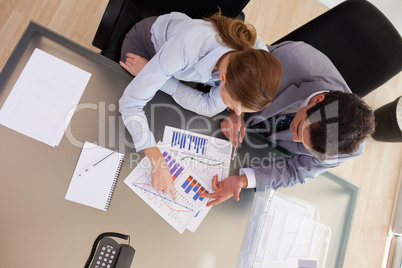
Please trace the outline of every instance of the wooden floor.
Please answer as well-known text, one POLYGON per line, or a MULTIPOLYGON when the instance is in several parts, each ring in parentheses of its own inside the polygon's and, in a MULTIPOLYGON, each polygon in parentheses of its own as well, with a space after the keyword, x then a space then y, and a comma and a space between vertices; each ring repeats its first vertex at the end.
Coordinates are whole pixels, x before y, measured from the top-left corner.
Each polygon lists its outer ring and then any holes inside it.
MULTIPOLYGON (((344 267, 382 267, 386 263, 388 234, 388 229, 402 161, 402 143, 381 143, 369 138, 363 156, 345 163, 333 171, 361 187, 345 263, 344 267)), ((108 2, 108 0, 0 0, 0 69, 2 69, 18 40, 31 19, 91 49, 99 51, 90 44, 108 2)), ((254 25, 264 42, 271 43, 306 22, 329 9, 316 0, 251 0, 245 9, 246 20, 254 25)), ((365 97, 366 102, 375 109, 395 99, 402 91, 402 74, 399 74, 380 88, 365 97)))

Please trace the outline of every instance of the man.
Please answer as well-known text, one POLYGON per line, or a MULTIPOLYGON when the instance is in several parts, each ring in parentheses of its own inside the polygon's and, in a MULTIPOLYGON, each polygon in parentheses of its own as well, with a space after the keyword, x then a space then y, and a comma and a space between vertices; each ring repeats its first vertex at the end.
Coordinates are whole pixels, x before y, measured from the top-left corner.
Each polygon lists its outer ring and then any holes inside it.
POLYGON ((347 160, 362 155, 366 136, 374 131, 374 116, 372 111, 360 98, 353 94, 339 72, 332 63, 325 55, 306 43, 288 41, 277 45, 268 47, 270 52, 280 60, 283 70, 283 76, 280 88, 272 104, 260 113, 239 119, 232 111, 221 125, 223 131, 236 147, 238 142, 234 130, 238 129, 236 122, 240 121, 242 130, 239 140, 243 139, 246 125, 260 134, 269 138, 292 153, 292 157, 274 161, 284 161, 284 164, 274 164, 266 167, 245 168, 240 170, 240 175, 228 177, 219 183, 217 176, 213 177, 213 186, 215 193, 205 194, 201 196, 214 199, 208 203, 208 207, 233 197, 239 201, 239 194, 242 188, 255 188, 259 191, 264 190, 266 185, 276 189, 280 187, 289 187, 299 183, 304 183, 307 178, 314 178, 319 174, 335 167, 347 160))

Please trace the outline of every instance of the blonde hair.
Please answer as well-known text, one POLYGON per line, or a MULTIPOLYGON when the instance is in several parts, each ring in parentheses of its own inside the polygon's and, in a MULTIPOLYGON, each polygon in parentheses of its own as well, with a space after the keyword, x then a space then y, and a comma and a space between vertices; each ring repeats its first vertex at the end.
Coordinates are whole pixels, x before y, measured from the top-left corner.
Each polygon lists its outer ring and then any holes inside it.
POLYGON ((278 59, 270 53, 265 50, 253 48, 257 39, 257 34, 255 29, 252 25, 244 23, 237 19, 222 16, 220 11, 210 17, 205 19, 213 24, 218 33, 220 38, 219 42, 236 51, 230 57, 226 75, 227 79, 226 83, 226 87, 231 98, 241 103, 243 107, 255 110, 261 110, 268 106, 274 98, 279 88, 282 76, 282 68, 278 59))

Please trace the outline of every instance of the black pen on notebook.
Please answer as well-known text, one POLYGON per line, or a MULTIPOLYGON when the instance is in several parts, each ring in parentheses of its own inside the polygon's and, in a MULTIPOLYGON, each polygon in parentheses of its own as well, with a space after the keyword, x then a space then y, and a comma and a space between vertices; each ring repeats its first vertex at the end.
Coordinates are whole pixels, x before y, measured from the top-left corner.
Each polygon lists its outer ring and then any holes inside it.
POLYGON ((118 151, 116 150, 112 152, 108 155, 102 159, 98 161, 98 162, 94 164, 90 167, 85 170, 81 173, 80 172, 79 176, 82 176, 89 172, 97 165, 112 155, 116 152, 118 151))
POLYGON ((238 145, 235 149, 234 152, 233 156, 232 157, 232 161, 234 160, 237 154, 237 149, 238 151, 239 143, 240 131, 241 127, 239 125, 238 130, 237 137, 238 145))

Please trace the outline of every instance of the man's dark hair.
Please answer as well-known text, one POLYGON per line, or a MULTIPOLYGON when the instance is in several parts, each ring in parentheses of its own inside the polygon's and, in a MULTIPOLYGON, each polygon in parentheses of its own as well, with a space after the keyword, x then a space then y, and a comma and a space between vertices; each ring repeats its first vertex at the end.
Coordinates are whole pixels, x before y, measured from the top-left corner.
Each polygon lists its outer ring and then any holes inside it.
POLYGON ((354 94, 337 91, 326 94, 324 100, 318 103, 306 111, 308 120, 312 123, 309 126, 311 145, 313 150, 326 157, 342 154, 351 154, 357 150, 361 142, 365 140, 366 136, 374 132, 375 126, 374 114, 370 107, 359 97, 354 94))

